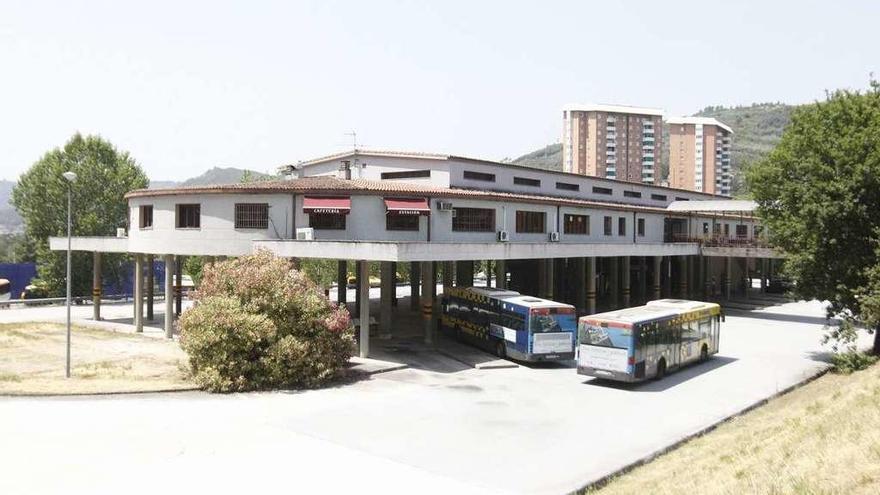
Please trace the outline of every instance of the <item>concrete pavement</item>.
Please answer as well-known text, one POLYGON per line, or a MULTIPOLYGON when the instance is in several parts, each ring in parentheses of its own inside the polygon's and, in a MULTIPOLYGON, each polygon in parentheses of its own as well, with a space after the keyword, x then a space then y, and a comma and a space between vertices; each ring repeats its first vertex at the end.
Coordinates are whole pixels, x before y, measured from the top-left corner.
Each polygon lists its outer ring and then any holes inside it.
POLYGON ((215 396, 198 393, 140 397, 60 399, 0 399, 0 464, 6 474, 0 478, 1 493, 56 493, 68 486, 97 494, 131 489, 138 493, 177 492, 187 489, 221 492, 259 488, 299 492, 422 493, 563 493, 572 491, 703 429, 825 369, 828 349, 820 345, 824 312, 817 302, 797 302, 755 311, 730 310, 721 332, 721 353, 708 362, 669 375, 665 380, 636 386, 620 386, 587 379, 567 365, 540 365, 501 369, 474 369, 440 372, 411 368, 374 375, 369 379, 324 390, 215 396))

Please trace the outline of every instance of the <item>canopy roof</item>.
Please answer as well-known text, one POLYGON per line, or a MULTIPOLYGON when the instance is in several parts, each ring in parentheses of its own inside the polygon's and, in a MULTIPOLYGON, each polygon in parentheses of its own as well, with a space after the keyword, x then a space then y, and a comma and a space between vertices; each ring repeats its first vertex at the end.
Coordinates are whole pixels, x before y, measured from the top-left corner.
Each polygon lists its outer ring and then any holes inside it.
POLYGON ((737 212, 750 213, 755 211, 757 207, 757 202, 746 200, 691 200, 687 201, 674 201, 667 207, 667 211, 674 212, 691 212, 710 213, 715 212, 719 213, 726 212, 737 212))

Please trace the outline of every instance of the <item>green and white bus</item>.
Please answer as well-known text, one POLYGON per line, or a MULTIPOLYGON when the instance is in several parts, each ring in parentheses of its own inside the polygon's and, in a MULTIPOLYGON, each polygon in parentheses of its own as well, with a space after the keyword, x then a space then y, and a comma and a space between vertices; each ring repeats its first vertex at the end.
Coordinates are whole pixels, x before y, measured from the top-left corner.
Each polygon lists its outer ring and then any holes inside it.
POLYGON ((649 302, 643 306, 628 308, 581 317, 578 326, 578 347, 577 370, 579 374, 626 382, 636 382, 651 378, 662 378, 666 373, 689 363, 705 360, 718 351, 719 345, 720 322, 723 318, 719 304, 696 301, 665 299, 649 302))
POLYGON ((571 305, 534 297, 503 289, 478 287, 462 288, 450 287, 442 297, 440 322, 446 328, 454 331, 459 339, 494 352, 501 358, 509 357, 523 361, 562 361, 573 360, 577 325, 575 308, 571 305))

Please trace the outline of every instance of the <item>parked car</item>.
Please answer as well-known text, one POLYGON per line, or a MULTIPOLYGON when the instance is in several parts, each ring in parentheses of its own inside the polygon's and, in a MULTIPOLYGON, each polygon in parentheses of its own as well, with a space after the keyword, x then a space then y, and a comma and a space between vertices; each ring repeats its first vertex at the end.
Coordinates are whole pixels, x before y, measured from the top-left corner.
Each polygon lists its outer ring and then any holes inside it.
POLYGON ((771 293, 784 294, 794 289, 795 285, 793 281, 789 279, 781 277, 778 277, 771 280, 766 289, 767 293, 771 293))

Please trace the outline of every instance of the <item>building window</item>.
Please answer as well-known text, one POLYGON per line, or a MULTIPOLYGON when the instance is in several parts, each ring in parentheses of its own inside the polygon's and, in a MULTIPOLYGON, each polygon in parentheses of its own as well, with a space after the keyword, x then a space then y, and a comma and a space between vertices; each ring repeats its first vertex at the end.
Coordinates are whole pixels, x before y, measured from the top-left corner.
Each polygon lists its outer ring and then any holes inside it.
POLYGON ((388 172, 381 173, 381 180, 396 179, 421 178, 431 178, 431 170, 414 170, 412 171, 388 172))
POLYGON ((546 215, 544 212, 526 211, 516 211, 516 233, 545 233, 545 219, 546 215))
POLYGON ((725 237, 729 237, 730 233, 730 224, 724 224, 724 235, 725 237))
POLYGON ((596 186, 592 187, 592 192, 595 194, 611 195, 613 192, 611 188, 602 187, 596 186))
POLYGON ((489 182, 495 182, 495 174, 486 173, 470 171, 464 171, 463 174, 464 179, 489 182))
POLYGON ((176 204, 176 228, 200 228, 200 204, 176 204))
POLYGON ((624 191, 624 196, 627 197, 635 198, 639 198, 643 197, 641 192, 633 191, 624 191))
POLYGON ((419 223, 420 215, 386 214, 386 230, 395 231, 419 231, 419 223))
POLYGON ((604 216, 604 235, 606 236, 610 236, 612 235, 613 221, 612 217, 608 216, 604 216))
POLYGON ((495 232, 495 209, 465 208, 454 208, 453 212, 452 227, 452 231, 469 232, 495 232))
POLYGON ((153 205, 141 205, 139 208, 139 227, 142 229, 147 229, 152 228, 153 224, 153 205))
POLYGON ((574 184, 562 182, 556 182, 556 188, 560 190, 579 191, 580 188, 578 184, 574 184))
POLYGON ((514 177, 513 182, 516 185, 521 185, 533 187, 540 187, 541 181, 537 179, 518 177, 514 177))
POLYGON ((652 200, 663 201, 667 201, 667 197, 666 195, 658 194, 652 194, 651 197, 652 200))
POLYGON ((564 234, 586 235, 590 235, 589 220, 589 216, 583 215, 564 214, 564 234))
POLYGON ((235 206, 235 229, 268 229, 269 205, 265 203, 237 203, 235 206))
POLYGON ((643 218, 638 218, 637 221, 637 235, 641 237, 645 237, 645 219, 643 218))
POLYGON ((744 239, 748 237, 748 226, 746 225, 736 225, 735 234, 736 232, 736 238, 739 239, 744 239))
POLYGON ((619 217, 618 220, 618 235, 621 236, 625 236, 626 234, 626 218, 624 217, 619 217))
POLYGON ((715 235, 719 235, 721 232, 721 225, 719 224, 713 224, 713 234, 715 235))
POLYGON ((311 213, 309 216, 309 227, 318 230, 346 230, 346 215, 341 213, 311 213))
POLYGON ((703 224, 702 231, 703 234, 709 234, 709 224, 708 222, 704 222, 703 224))
POLYGON ((678 201, 688 201, 689 199, 690 198, 679 197, 675 197, 675 200, 678 201))

